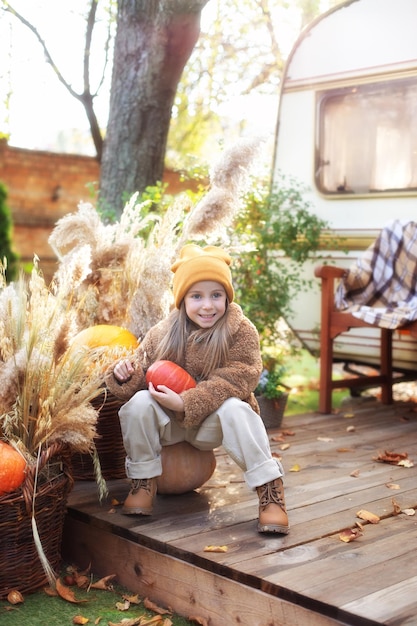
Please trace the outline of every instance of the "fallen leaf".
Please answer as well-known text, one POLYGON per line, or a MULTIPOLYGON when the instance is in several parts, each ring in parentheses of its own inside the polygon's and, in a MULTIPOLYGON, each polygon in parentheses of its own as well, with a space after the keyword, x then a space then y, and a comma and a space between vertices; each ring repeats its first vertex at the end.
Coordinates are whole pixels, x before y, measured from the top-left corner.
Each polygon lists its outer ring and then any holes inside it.
POLYGON ((125 599, 124 602, 116 602, 116 609, 120 611, 124 611, 129 610, 130 606, 130 602, 129 601, 125 599))
POLYGON ((398 462, 398 466, 402 466, 408 468, 410 468, 414 466, 414 464, 411 460, 407 459, 403 459, 398 462))
POLYGON ((316 438, 318 439, 316 440, 324 442, 329 442, 333 441, 333 438, 328 437, 324 437, 320 436, 316 438))
POLYGON ((356 516, 360 519, 367 521, 373 524, 375 524, 379 523, 380 519, 378 516, 368 511, 364 510, 361 510, 356 513, 356 516))
POLYGON ((408 459, 408 453, 401 453, 386 451, 383 453, 379 453, 378 456, 373 458, 373 460, 390 464, 398 465, 400 462, 408 459))
POLYGON ((359 528, 345 528, 339 535, 339 539, 344 542, 347 543, 351 542, 355 540, 359 537, 363 535, 359 528))
POLYGON ((271 437, 271 441, 276 442, 283 442, 285 441, 285 437, 281 435, 271 437))
POLYGON ((42 590, 46 593, 45 594, 51 597, 57 597, 58 594, 57 593, 56 589, 51 588, 53 587, 47 586, 49 587, 46 587, 42 590))
POLYGON ((78 603, 87 602, 87 600, 78 600, 75 596, 74 592, 70 588, 65 586, 59 578, 56 581, 56 590, 59 596, 65 600, 72 603, 78 603))
POLYGON ((360 470, 356 469, 357 470, 353 470, 350 474, 351 477, 358 477, 360 473, 360 470))
POLYGON ((123 599, 128 600, 131 604, 135 604, 137 605, 141 603, 141 599, 139 598, 138 594, 133 595, 123 594, 122 597, 123 599))
POLYGON ((355 415, 355 414, 351 412, 349 413, 344 413, 343 416, 344 418, 348 418, 349 419, 354 417, 355 415))
POLYGON ((72 622, 76 625, 84 625, 88 623, 90 619, 79 615, 76 616, 74 616, 72 622))
POLYGON ((24 603, 24 599, 23 596, 20 591, 14 589, 9 592, 7 596, 7 600, 10 604, 15 605, 19 604, 24 603))
MULTIPOLYGON (((163 623, 162 621, 162 617, 160 615, 156 615, 148 620, 142 621, 139 622, 139 626, 149 626, 152 624, 161 624, 165 623, 166 620, 165 619, 163 623)), ((125 626, 124 622, 123 621, 123 626, 125 626)))
POLYGON ((399 484, 391 483, 386 483, 386 487, 392 490, 398 490, 400 489, 400 485, 399 484))
POLYGON ((90 588, 105 590, 109 590, 112 591, 113 589, 112 581, 116 578, 116 574, 112 574, 114 575, 109 575, 102 578, 94 583, 90 584, 90 588))
POLYGON ((120 505, 120 501, 118 499, 114 498, 112 498, 111 503, 112 506, 116 506, 120 505))
POLYGON ((406 508, 408 509, 403 509, 401 512, 408 516, 412 516, 415 515, 416 512, 415 509, 411 508, 406 508))
POLYGON ((346 428, 346 432, 354 432, 356 430, 355 426, 351 425, 350 425, 346 428))
POLYGON ((394 515, 398 515, 401 511, 401 508, 394 498, 392 498, 393 512, 394 515))
POLYGON ((165 618, 163 622, 162 626, 173 626, 173 622, 168 618, 165 618))
MULTIPOLYGON (((108 626, 143 626, 144 622, 143 621, 143 616, 141 616, 137 618, 128 619, 124 619, 120 622, 115 623, 113 622, 108 621, 108 626)), ((158 616, 159 622, 161 622, 161 620, 160 616, 158 616)), ((150 622, 146 622, 147 624, 150 622)))
POLYGON ((282 457, 277 453, 276 452, 272 452, 272 457, 276 458, 280 460, 281 460, 282 457))
POLYGON ((288 470, 292 472, 297 472, 301 470, 301 467, 297 464, 294 465, 288 470))
POLYGON ((75 574, 74 576, 77 587, 81 589, 85 589, 89 586, 91 581, 90 577, 83 574, 75 574))
POLYGON ((152 610, 152 611, 161 615, 166 614, 172 614, 172 610, 162 608, 157 605, 151 601, 147 598, 145 598, 144 601, 144 605, 146 609, 152 610))
POLYGON ((280 448, 283 452, 284 451, 290 448, 290 444, 289 443, 285 443, 280 446, 280 448))
POLYGON ((203 551, 206 552, 213 552, 224 553, 228 551, 228 547, 225 545, 221 546, 209 545, 205 547, 203 551))
POLYGON ((285 436, 295 436, 295 432, 290 430, 283 430, 282 433, 285 436))
POLYGON ((352 452, 354 451, 350 448, 345 448, 341 447, 343 448, 339 448, 338 447, 337 452, 344 453, 348 452, 352 452))
POLYGON ((98 617, 94 622, 95 625, 98 625, 100 622, 102 618, 100 617, 98 617))

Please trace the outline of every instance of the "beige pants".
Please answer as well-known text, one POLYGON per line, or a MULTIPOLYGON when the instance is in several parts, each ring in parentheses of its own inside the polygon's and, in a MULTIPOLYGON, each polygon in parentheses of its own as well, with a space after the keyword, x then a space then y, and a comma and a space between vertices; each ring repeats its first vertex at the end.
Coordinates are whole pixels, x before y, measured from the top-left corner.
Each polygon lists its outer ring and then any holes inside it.
POLYGON ((222 445, 230 456, 244 472, 245 479, 250 489, 254 489, 283 475, 283 467, 271 454, 268 436, 261 418, 247 403, 235 398, 229 398, 197 428, 181 428, 169 410, 164 409, 155 401, 146 389, 136 393, 119 411, 120 421, 126 455, 126 473, 129 478, 152 478, 162 474, 161 454, 161 447, 184 441, 201 450, 210 450, 222 445))

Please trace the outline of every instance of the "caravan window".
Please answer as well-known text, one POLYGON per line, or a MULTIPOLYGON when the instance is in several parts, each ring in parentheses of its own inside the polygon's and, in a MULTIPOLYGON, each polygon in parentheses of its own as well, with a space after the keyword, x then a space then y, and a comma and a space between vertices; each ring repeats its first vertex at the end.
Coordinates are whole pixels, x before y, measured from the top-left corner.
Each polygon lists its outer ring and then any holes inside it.
POLYGON ((417 189, 417 80, 398 80, 370 85, 363 85, 323 92, 318 96, 318 133, 316 155, 316 184, 324 194, 368 193, 375 194, 381 192, 417 189))

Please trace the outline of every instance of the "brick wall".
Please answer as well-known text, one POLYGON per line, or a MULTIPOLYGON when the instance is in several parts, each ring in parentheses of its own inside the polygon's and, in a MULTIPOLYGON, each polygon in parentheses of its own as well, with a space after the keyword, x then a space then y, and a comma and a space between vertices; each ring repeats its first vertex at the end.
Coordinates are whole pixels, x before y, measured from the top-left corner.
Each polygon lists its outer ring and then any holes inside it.
MULTIPOLYGON (((5 140, 0 139, 0 180, 6 187, 8 193, 7 204, 12 213, 13 227, 13 245, 23 263, 31 262, 35 253, 39 258, 41 267, 47 279, 51 278, 56 266, 56 259, 48 243, 49 236, 57 220, 69 213, 75 212, 80 201, 92 201, 90 185, 96 189, 99 178, 99 165, 94 158, 79 155, 61 154, 10 147, 5 140)), ((163 181, 168 183, 168 192, 177 193, 186 186, 181 181, 178 173, 166 170, 163 181)))

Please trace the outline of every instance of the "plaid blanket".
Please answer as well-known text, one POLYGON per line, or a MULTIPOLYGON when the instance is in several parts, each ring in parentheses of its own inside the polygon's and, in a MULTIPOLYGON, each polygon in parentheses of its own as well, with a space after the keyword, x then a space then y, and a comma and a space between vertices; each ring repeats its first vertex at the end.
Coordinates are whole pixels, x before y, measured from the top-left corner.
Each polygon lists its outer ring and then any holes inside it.
POLYGON ((386 225, 376 240, 347 272, 339 284, 335 294, 335 304, 337 309, 349 312, 368 323, 386 328, 395 329, 417 319, 417 222, 396 220, 386 225))

